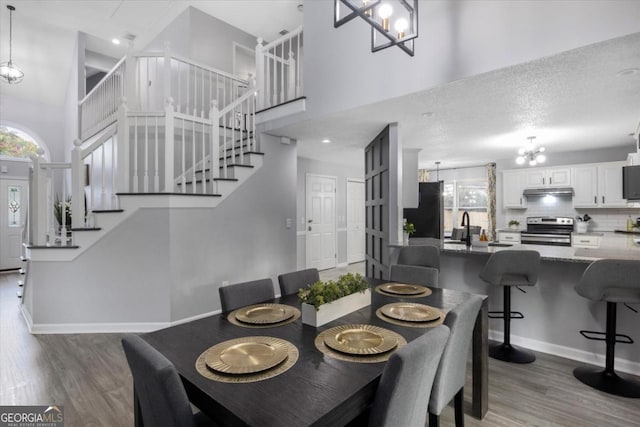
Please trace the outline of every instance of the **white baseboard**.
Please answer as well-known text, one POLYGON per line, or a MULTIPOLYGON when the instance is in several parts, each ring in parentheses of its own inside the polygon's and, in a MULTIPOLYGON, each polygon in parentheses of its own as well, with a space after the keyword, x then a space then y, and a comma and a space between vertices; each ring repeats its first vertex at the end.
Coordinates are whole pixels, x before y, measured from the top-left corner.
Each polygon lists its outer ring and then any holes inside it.
POLYGON ((22 305, 21 312, 27 324, 28 329, 31 334, 69 334, 92 333, 146 333, 196 320, 213 315, 219 314, 222 310, 216 310, 211 312, 205 313, 171 322, 159 322, 107 323, 72 323, 50 324, 34 324, 30 314, 22 305))
MULTIPOLYGON (((519 336, 512 334, 510 340, 512 344, 521 346, 531 350, 553 355, 581 362, 604 367, 605 363, 605 358, 604 354, 598 354, 568 347, 519 336)), ((615 369, 618 371, 638 376, 640 376, 640 363, 627 360, 625 359, 615 358, 615 369)), ((489 339, 492 340, 502 342, 504 336, 502 331, 489 331, 489 339)))

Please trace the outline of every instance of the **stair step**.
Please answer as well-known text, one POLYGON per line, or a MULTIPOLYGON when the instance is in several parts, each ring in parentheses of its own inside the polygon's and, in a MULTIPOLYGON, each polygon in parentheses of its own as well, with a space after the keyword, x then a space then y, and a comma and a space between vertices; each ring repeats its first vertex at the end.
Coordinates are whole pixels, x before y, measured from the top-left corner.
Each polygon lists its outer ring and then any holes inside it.
POLYGON ((160 193, 117 193, 118 196, 160 196, 164 195, 181 196, 189 196, 210 197, 221 197, 221 194, 209 194, 193 193, 171 192, 162 192, 160 193))
MULTIPOLYGON (((227 168, 237 167, 246 168, 254 168, 254 166, 253 165, 235 164, 229 164, 228 163, 227 168)), ((218 168, 223 169, 224 169, 224 166, 221 166, 218 168)))
POLYGON ((111 210, 93 210, 90 212, 95 213, 121 213, 125 211, 122 209, 113 209, 111 210))
POLYGON ((24 256, 22 256, 20 257, 22 262, 27 262, 28 260, 29 259, 24 256))
POLYGON ((23 275, 26 274, 26 269, 24 268, 20 268, 19 270, 19 274, 23 275))
POLYGON ((76 245, 67 246, 63 246, 58 244, 59 245, 48 245, 50 246, 44 245, 26 245, 27 249, 77 249, 80 247, 76 245))
MULTIPOLYGON (((102 229, 103 228, 97 227, 83 227, 79 228, 71 228, 71 232, 92 231, 98 231, 102 229)), ((95 212, 94 210, 93 212, 95 212)))
POLYGON ((18 287, 22 287, 24 286, 24 282, 23 280, 19 280, 18 283, 18 287))
POLYGON ((239 179, 235 178, 214 178, 214 181, 230 181, 232 182, 239 181, 239 179))
POLYGON ((18 290, 16 294, 17 298, 21 299, 23 295, 23 294, 22 290, 18 290))

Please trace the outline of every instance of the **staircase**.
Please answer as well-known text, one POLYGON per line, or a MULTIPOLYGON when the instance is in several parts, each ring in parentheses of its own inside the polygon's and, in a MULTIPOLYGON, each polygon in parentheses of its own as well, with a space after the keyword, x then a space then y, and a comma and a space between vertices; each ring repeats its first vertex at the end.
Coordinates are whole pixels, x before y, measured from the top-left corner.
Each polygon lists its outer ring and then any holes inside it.
MULTIPOLYGON (((248 181, 264 164, 257 124, 260 108, 273 110, 301 97, 300 66, 293 58, 301 53, 301 33, 299 29, 266 46, 259 43, 256 50, 258 75, 255 81, 245 80, 170 53, 140 53, 124 57, 78 105, 78 135, 68 163, 46 162, 41 155, 34 158, 30 174, 28 225, 25 240, 26 277, 22 289, 23 313, 32 332, 68 332, 152 330, 166 325, 167 319, 184 318, 180 307, 192 307, 187 315, 203 312, 202 301, 188 304, 190 297, 166 268, 149 254, 160 246, 161 257, 172 257, 172 211, 194 212, 203 228, 209 225, 201 219, 214 216, 220 204, 248 181), (118 301, 110 313, 98 313, 111 298, 118 301), (140 264, 136 269, 120 267, 131 262, 140 264), (149 225, 149 234, 135 232, 149 225), (53 208, 57 200, 62 201, 57 212, 53 208), (146 307, 151 314, 141 321, 146 307), (153 223, 158 216, 164 216, 162 221, 153 223), (144 299, 150 293, 152 302, 144 299), (70 212, 71 221, 64 220, 70 212)), ((190 215, 175 214, 179 221, 190 215)))

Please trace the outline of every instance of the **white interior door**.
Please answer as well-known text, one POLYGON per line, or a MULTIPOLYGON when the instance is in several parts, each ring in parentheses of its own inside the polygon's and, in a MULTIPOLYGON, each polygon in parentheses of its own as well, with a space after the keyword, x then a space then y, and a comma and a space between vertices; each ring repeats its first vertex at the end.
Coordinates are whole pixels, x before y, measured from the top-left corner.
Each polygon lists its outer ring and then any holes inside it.
POLYGON ((363 180, 356 180, 348 179, 347 184, 347 262, 350 263, 365 261, 365 185, 363 180))
POLYGON ((318 175, 306 174, 306 215, 307 225, 306 252, 306 262, 307 268, 315 268, 322 270, 336 267, 336 220, 335 216, 336 178, 318 175))
POLYGON ((28 197, 28 181, 25 179, 0 179, 0 270, 15 269, 20 268, 21 262, 22 232, 25 224, 26 212, 28 197))

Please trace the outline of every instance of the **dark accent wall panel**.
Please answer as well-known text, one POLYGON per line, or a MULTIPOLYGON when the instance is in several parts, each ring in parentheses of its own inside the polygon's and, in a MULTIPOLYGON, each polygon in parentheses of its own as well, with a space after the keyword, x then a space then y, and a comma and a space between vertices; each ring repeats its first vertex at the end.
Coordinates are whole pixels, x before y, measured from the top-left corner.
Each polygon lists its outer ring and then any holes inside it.
POLYGON ((388 271, 387 261, 389 252, 388 248, 389 240, 388 230, 389 212, 389 153, 390 145, 389 128, 388 126, 365 148, 365 153, 366 209, 367 214, 366 233, 366 276, 377 278, 388 278, 388 271))

